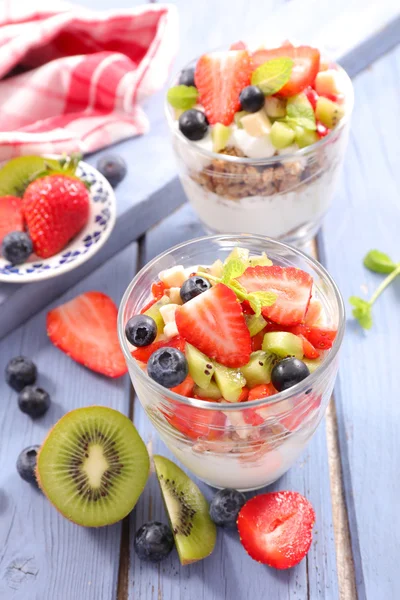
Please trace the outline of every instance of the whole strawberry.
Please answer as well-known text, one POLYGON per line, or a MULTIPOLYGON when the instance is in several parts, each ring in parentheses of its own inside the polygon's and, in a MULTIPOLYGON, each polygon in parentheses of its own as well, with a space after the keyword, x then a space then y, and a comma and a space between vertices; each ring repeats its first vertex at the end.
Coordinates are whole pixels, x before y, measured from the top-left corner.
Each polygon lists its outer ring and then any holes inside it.
POLYGON ((83 182, 76 178, 60 174, 54 174, 34 180, 27 188, 23 197, 23 211, 27 227, 34 246, 34 252, 42 258, 48 258, 61 251, 76 234, 86 225, 89 215, 89 194, 83 182))

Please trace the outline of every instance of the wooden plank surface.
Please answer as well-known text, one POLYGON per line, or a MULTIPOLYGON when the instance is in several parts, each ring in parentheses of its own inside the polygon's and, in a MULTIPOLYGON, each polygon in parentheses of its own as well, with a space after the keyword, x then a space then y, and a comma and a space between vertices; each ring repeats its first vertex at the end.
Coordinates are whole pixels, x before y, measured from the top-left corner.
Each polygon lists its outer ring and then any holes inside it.
MULTIPOLYGON (((22 354, 32 357, 40 373, 38 381, 50 394, 53 402, 45 417, 33 421, 18 409, 16 393, 7 386, 2 375, 0 379, 0 569, 0 599, 7 600, 110 600, 116 597, 121 533, 121 524, 96 530, 88 530, 69 522, 59 514, 42 495, 19 477, 15 465, 19 452, 28 445, 41 443, 50 427, 67 411, 80 406, 103 404, 129 414, 129 381, 127 376, 112 381, 96 375, 74 362, 53 346, 47 338, 45 324, 46 310, 36 316, 28 323, 3 340, 0 346, 0 373, 4 373, 5 365, 11 357, 22 354)), ((134 244, 95 272, 61 298, 60 303, 82 292, 93 289, 107 293, 118 303, 136 268, 136 245, 134 244)))
MULTIPOLYGON (((398 350, 400 335, 400 281, 396 281, 377 302, 374 308, 374 327, 365 334, 351 316, 351 310, 348 304, 347 332, 344 340, 336 396, 338 428, 348 512, 359 600, 393 600, 400 597, 400 579, 398 569, 400 530, 397 499, 400 495, 399 469, 400 465, 399 442, 400 420, 398 350)), ((399 226, 400 222, 400 179, 398 141, 400 137, 400 119, 398 85, 400 70, 400 46, 359 76, 355 82, 356 105, 350 142, 341 185, 332 208, 324 224, 322 236, 328 269, 337 282, 345 299, 352 295, 368 298, 384 277, 371 273, 363 267, 362 260, 368 249, 377 248, 400 260, 399 226)))

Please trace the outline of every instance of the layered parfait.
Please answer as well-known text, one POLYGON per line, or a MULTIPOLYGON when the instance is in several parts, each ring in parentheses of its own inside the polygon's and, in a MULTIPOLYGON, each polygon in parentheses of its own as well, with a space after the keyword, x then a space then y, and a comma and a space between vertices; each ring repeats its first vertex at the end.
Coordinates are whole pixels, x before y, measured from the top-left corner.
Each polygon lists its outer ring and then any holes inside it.
POLYGON ((273 482, 289 468, 304 447, 320 421, 330 395, 337 367, 336 362, 328 360, 337 332, 337 314, 327 302, 327 287, 302 268, 274 264, 265 253, 252 255, 247 248, 235 247, 223 261, 217 257, 213 263, 187 267, 177 264, 161 271, 141 294, 139 303, 123 310, 123 349, 129 353, 128 365, 137 394, 164 441, 178 458, 197 475, 212 485, 240 489, 254 489, 273 482))
POLYGON ((353 104, 353 93, 351 81, 343 69, 322 57, 318 49, 307 46, 294 46, 288 42, 277 48, 249 48, 241 42, 228 50, 206 53, 179 74, 167 94, 167 113, 182 183, 188 198, 206 228, 213 232, 250 232, 295 242, 305 241, 315 234, 331 201, 347 143, 349 120, 353 104))

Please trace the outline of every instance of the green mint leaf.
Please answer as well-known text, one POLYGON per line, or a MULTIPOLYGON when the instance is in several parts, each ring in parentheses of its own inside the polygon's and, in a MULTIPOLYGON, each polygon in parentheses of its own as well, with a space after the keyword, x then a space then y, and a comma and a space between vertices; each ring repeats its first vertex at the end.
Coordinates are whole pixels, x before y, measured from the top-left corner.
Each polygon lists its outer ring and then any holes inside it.
POLYGON ((170 105, 174 108, 178 109, 187 110, 191 108, 196 104, 198 96, 198 92, 195 86, 191 86, 179 85, 169 89, 167 93, 167 98, 170 105))
POLYGON ((388 255, 377 250, 370 250, 365 257, 363 263, 365 267, 374 272, 381 273, 390 273, 396 268, 396 264, 392 261, 388 255))
POLYGON ((316 121, 314 112, 311 105, 308 100, 303 102, 300 100, 297 102, 288 102, 287 107, 287 122, 292 125, 297 125, 306 129, 314 131, 316 130, 316 121))
POLYGON ((235 280, 231 280, 227 285, 234 291, 239 295, 247 296, 247 292, 245 288, 237 281, 235 280))
POLYGON ((254 70, 251 79, 251 84, 259 87, 263 92, 267 96, 277 93, 289 80, 292 72, 293 64, 293 60, 287 57, 273 58, 254 70))
POLYGON ((243 274, 247 267, 247 266, 242 260, 238 259, 231 259, 224 265, 222 275, 222 283, 228 284, 232 279, 235 279, 243 274))
POLYGON ((349 298, 350 304, 354 307, 352 312, 353 316, 357 319, 360 325, 365 329, 370 329, 373 323, 372 318, 372 307, 370 302, 355 296, 349 298))
POLYGON ((261 314, 261 310, 263 307, 270 306, 276 301, 276 295, 270 292, 259 291, 261 292, 255 292, 248 294, 247 299, 249 302, 251 307, 255 313, 256 317, 259 317, 261 314))

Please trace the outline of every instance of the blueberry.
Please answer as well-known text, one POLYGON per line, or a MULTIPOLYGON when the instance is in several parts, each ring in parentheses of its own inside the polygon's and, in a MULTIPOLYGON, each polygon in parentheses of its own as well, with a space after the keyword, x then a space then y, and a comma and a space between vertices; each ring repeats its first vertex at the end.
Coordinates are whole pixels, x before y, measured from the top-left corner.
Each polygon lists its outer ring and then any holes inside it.
POLYGON ((287 357, 280 361, 273 367, 271 375, 271 380, 274 387, 279 391, 285 390, 297 384, 307 377, 310 373, 309 369, 303 361, 293 357, 287 357))
POLYGON ((194 78, 195 74, 195 68, 189 68, 182 71, 179 78, 179 83, 180 85, 191 86, 195 86, 195 82, 194 78))
POLYGON ((147 366, 148 375, 159 384, 167 388, 175 387, 184 381, 188 374, 188 364, 184 354, 178 349, 171 347, 164 347, 153 352, 148 361, 147 366))
POLYGON ((166 525, 157 521, 153 521, 142 525, 135 534, 134 547, 136 553, 140 559, 152 562, 158 562, 166 558, 170 553, 174 546, 174 539, 171 529, 166 525))
POLYGON ((13 265, 23 264, 33 252, 33 245, 31 240, 27 233, 18 231, 7 234, 3 239, 1 250, 3 257, 13 265))
POLYGON ((125 334, 129 342, 136 347, 140 347, 147 346, 153 342, 157 335, 157 326, 153 318, 143 314, 144 315, 137 315, 130 318, 127 323, 125 329, 125 334))
POLYGON ((5 375, 7 383, 15 390, 19 392, 25 387, 35 383, 37 376, 37 369, 34 363, 29 359, 23 356, 19 356, 11 359, 8 363, 5 370, 5 375))
POLYGON ((35 470, 37 459, 37 455, 39 451, 40 447, 39 445, 34 445, 26 448, 19 454, 16 465, 17 470, 22 479, 37 486, 38 488, 38 485, 35 474, 35 470))
POLYGON ((96 166, 99 172, 108 180, 112 187, 114 187, 123 180, 126 175, 127 171, 127 165, 125 161, 122 157, 118 155, 113 155, 111 154, 102 156, 97 162, 96 166))
POLYGON ((264 106, 265 98, 264 94, 260 88, 254 85, 252 85, 244 88, 241 92, 239 98, 241 105, 242 109, 250 113, 253 113, 258 111, 264 106))
POLYGON ((26 386, 20 393, 18 397, 18 403, 20 410, 33 418, 37 418, 43 416, 47 411, 50 405, 50 395, 44 390, 36 386, 26 386))
POLYGON ((193 276, 186 280, 183 284, 180 290, 180 295, 183 302, 185 303, 204 292, 208 290, 211 286, 210 282, 206 279, 202 277, 198 276, 193 276))
POLYGON ((213 498, 210 504, 210 516, 216 525, 221 526, 230 527, 235 525, 240 511, 246 501, 244 494, 236 490, 227 488, 228 489, 219 490, 213 498))
POLYGON ((208 120, 203 112, 195 109, 189 109, 182 114, 179 118, 179 128, 183 135, 190 140, 195 141, 203 139, 208 129, 208 120))

